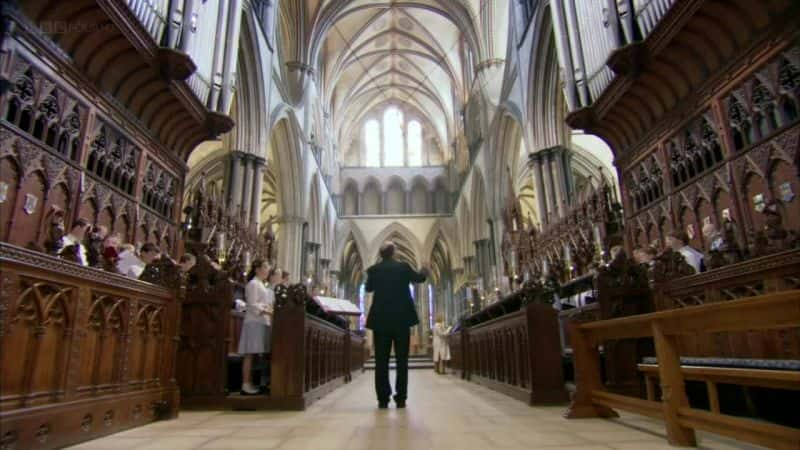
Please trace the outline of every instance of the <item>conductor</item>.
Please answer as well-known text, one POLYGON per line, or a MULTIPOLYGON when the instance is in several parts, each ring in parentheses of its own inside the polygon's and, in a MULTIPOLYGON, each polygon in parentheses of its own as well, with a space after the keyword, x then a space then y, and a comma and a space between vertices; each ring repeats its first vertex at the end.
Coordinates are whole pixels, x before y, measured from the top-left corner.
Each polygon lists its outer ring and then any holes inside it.
POLYGON ((379 250, 381 261, 367 269, 366 291, 374 293, 366 324, 373 332, 375 351, 375 386, 379 408, 383 409, 387 408, 392 391, 389 379, 389 362, 392 345, 394 346, 397 367, 394 398, 397 408, 405 408, 407 396, 409 347, 410 343, 410 327, 417 325, 419 321, 414 303, 410 293, 409 284, 425 282, 429 272, 424 268, 417 273, 409 264, 394 259, 395 247, 394 242, 386 241, 379 250))

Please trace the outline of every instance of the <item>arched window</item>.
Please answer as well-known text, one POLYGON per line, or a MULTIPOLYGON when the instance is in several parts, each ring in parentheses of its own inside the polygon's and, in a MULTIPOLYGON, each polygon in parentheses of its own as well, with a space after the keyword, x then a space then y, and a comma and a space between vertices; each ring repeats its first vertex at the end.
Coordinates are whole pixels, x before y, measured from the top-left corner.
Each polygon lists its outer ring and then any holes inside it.
POLYGON ((385 146, 384 161, 384 166, 403 166, 405 162, 404 153, 404 142, 402 130, 403 120, 403 115, 397 108, 391 107, 384 112, 383 121, 383 134, 385 146))
POLYGON ((378 121, 373 119, 368 121, 365 125, 366 158, 365 165, 372 167, 378 167, 381 165, 380 156, 380 125, 378 121))
POLYGON ((413 120, 408 123, 408 128, 407 132, 408 138, 408 166, 419 166, 423 165, 422 154, 422 137, 421 126, 419 122, 415 120, 413 120))

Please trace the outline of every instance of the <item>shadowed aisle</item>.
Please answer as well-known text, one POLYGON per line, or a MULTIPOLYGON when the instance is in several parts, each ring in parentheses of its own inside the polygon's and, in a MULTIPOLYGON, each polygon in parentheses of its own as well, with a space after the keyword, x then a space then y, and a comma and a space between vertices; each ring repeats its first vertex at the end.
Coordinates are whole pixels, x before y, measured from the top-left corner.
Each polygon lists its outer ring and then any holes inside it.
MULTIPOLYGON (((640 416, 625 414, 618 420, 589 419, 569 421, 560 417, 566 406, 530 407, 521 402, 451 376, 439 376, 427 371, 411 371, 409 405, 407 410, 395 410, 392 403, 389 410, 377 410, 374 398, 371 372, 358 376, 353 382, 319 401, 303 412, 182 412, 177 420, 160 422, 93 441, 71 448, 92 449, 301 449, 315 450, 342 449, 354 450, 393 449, 443 449, 480 450, 492 448, 522 449, 545 448, 556 450, 573 449, 674 449, 667 444, 662 423, 640 416)), ((749 449, 754 447, 705 433, 698 433, 702 449, 749 449)))

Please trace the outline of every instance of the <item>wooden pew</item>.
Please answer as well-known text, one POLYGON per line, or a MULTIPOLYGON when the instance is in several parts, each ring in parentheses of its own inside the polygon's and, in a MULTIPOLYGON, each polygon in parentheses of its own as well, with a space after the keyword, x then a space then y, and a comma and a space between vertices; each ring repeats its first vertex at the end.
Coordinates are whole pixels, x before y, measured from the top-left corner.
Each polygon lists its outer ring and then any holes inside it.
POLYGON ((310 298, 303 285, 290 286, 287 297, 277 296, 274 316, 270 406, 275 408, 301 410, 328 393, 350 380, 354 369, 363 369, 364 357, 353 360, 352 353, 353 346, 363 345, 363 337, 354 338, 349 329, 307 313, 306 306, 310 298))
POLYGON ((159 419, 177 417, 180 398, 175 376, 178 329, 181 306, 177 291, 55 258, 8 244, 0 243, 0 361, 0 418, 3 448, 59 448, 146 424, 159 419))
POLYGON ((568 398, 562 374, 557 312, 550 304, 532 300, 530 291, 522 290, 464 320, 464 329, 452 336, 462 338, 456 345, 456 351, 460 356, 461 376, 466 379, 481 384, 530 404, 549 404, 565 402, 568 398))
POLYGON ((800 430, 793 428, 691 408, 685 390, 686 377, 681 367, 679 337, 699 333, 711 333, 796 327, 800 325, 800 291, 793 290, 742 299, 583 324, 572 323, 570 333, 571 341, 575 356, 577 388, 565 418, 612 417, 617 415, 612 408, 618 408, 665 420, 668 441, 673 445, 696 446, 695 429, 700 429, 756 444, 778 449, 797 449, 800 444, 800 430), (649 337, 654 339, 662 397, 661 402, 625 396, 608 392, 602 384, 599 362, 598 346, 607 340, 649 337))
POLYGON ((351 330, 348 330, 347 337, 348 346, 347 347, 348 355, 346 359, 349 363, 349 371, 346 376, 346 381, 352 381, 354 372, 356 374, 365 371, 364 366, 367 359, 367 354, 366 341, 365 337, 356 333, 351 330))
POLYGON ((466 333, 464 329, 459 329, 453 332, 448 337, 448 341, 450 348, 451 357, 449 364, 450 369, 454 371, 456 375, 463 379, 466 379, 467 374, 465 354, 466 342, 466 333))

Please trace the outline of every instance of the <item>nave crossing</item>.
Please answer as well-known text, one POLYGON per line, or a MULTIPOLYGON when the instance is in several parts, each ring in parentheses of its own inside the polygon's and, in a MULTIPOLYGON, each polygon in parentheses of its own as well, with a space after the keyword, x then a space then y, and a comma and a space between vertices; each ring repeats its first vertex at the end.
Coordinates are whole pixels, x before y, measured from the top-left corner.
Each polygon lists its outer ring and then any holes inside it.
MULTIPOLYGON (((615 420, 597 419, 570 421, 562 418, 565 406, 531 407, 522 402, 472 383, 426 371, 412 371, 410 376, 408 409, 378 410, 375 405, 372 372, 356 377, 353 382, 323 398, 302 412, 182 412, 176 420, 155 423, 82 444, 72 449, 287 449, 329 450, 432 449, 520 449, 649 450, 672 449, 666 441, 663 423, 641 416, 626 414, 615 420)), ((699 448, 727 450, 757 448, 714 435, 698 432, 699 448)))

